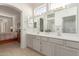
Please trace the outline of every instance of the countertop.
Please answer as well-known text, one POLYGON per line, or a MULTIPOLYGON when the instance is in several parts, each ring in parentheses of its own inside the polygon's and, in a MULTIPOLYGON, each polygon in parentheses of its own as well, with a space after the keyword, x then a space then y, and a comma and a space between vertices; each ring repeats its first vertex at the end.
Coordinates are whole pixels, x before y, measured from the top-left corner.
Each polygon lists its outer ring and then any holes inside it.
POLYGON ((57 35, 57 33, 38 33, 30 32, 32 33, 28 32, 26 33, 28 34, 35 35, 47 37, 60 39, 66 40, 79 41, 79 34, 73 34, 61 33, 61 35, 57 35))

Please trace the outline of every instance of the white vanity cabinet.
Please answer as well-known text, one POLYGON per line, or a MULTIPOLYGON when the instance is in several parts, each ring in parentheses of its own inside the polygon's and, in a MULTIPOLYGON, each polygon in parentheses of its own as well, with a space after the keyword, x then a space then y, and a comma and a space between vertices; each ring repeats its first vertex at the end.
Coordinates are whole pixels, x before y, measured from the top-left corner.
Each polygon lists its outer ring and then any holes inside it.
POLYGON ((41 51, 39 51, 45 55, 51 56, 51 44, 49 42, 43 41, 41 43, 41 51))
POLYGON ((50 42, 49 43, 49 39, 52 39, 48 37, 41 36, 41 42, 40 46, 41 44, 40 51, 41 53, 48 56, 54 56, 54 44, 50 42))
POLYGON ((55 38, 51 38, 50 37, 49 42, 54 43, 61 45, 64 45, 64 40, 55 38))
POLYGON ((33 40, 32 39, 28 39, 27 41, 27 43, 28 41, 27 46, 31 48, 33 47, 33 40))
POLYGON ((27 43, 28 47, 29 47, 41 53, 42 54, 46 55, 47 56, 79 56, 79 42, 75 41, 68 40, 64 39, 54 38, 42 36, 36 35, 28 35, 27 33, 27 38, 28 40, 27 41, 28 45, 27 43))
POLYGON ((27 35, 27 45, 29 48, 33 48, 33 42, 34 36, 32 35, 27 35))
POLYGON ((66 40, 66 44, 65 42, 66 46, 71 47, 77 49, 79 49, 79 42, 74 41, 66 40))
POLYGON ((33 33, 29 35, 28 33, 27 35, 27 43, 28 47, 29 47, 45 55, 50 56, 76 56, 78 55, 79 57, 79 42, 74 40, 77 40, 79 37, 78 38, 79 33, 79 7, 75 6, 75 7, 66 8, 58 11, 47 13, 46 15, 42 15, 34 18, 34 33, 38 33, 33 35, 33 33), (54 34, 48 33, 44 33, 47 32, 53 32, 54 34), (54 36, 55 35, 55 37, 50 37, 53 36, 54 36), (40 34, 43 33, 45 34, 40 34), (70 41, 69 39, 70 37, 70 41), (73 40, 75 41, 72 41, 73 40))
POLYGON ((53 55, 58 56, 77 56, 78 52, 78 50, 67 47, 58 45, 55 45, 55 49, 54 52, 55 54, 53 55))
POLYGON ((40 52, 40 38, 39 37, 35 37, 37 38, 33 39, 33 49, 39 52, 40 52))

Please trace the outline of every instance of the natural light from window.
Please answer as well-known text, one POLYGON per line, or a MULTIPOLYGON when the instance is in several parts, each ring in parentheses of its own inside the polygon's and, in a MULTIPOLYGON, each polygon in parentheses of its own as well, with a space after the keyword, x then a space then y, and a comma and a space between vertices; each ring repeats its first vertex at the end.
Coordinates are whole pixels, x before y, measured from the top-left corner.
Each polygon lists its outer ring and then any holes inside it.
POLYGON ((38 6, 38 7, 34 9, 34 16, 37 16, 42 14, 48 11, 52 10, 56 10, 65 8, 65 4, 66 5, 70 3, 47 3, 49 4, 44 4, 40 6, 38 6))
POLYGON ((46 12, 47 12, 47 7, 45 3, 44 5, 42 5, 34 9, 34 14, 35 16, 40 15, 46 12))

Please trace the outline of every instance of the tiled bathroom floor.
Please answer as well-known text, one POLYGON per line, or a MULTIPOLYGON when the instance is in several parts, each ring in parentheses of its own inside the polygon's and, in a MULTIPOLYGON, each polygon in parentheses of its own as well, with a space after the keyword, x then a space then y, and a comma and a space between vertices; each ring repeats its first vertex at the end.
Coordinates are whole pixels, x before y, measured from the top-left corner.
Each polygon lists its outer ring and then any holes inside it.
POLYGON ((0 56, 42 56, 40 54, 32 50, 33 49, 25 48, 23 49, 19 47, 19 43, 15 42, 10 42, 12 43, 8 43, 6 44, 0 45, 0 56))

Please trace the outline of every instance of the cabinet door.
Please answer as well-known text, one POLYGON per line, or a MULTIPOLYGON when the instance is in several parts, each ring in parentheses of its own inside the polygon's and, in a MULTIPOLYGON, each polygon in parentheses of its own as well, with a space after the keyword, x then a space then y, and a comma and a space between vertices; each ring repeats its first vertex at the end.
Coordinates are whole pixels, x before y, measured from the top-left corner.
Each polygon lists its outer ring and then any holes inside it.
POLYGON ((30 36, 32 35, 28 35, 26 36, 27 40, 27 46, 31 48, 33 47, 33 38, 30 36))
POLYGON ((51 43, 51 56, 54 56, 54 49, 55 47, 54 43, 51 43))
POLYGON ((55 52, 55 56, 76 56, 77 54, 77 53, 76 49, 74 49, 62 46, 58 45, 56 45, 55 47, 54 54, 55 52))
POLYGON ((33 46, 33 40, 32 39, 28 39, 28 45, 27 43, 28 47, 32 48, 33 46))
POLYGON ((41 44, 41 54, 42 52, 45 56, 46 55, 50 56, 51 54, 51 47, 50 43, 42 41, 41 44))
POLYGON ((38 39, 33 39, 33 49, 39 52, 40 52, 40 40, 38 39))

